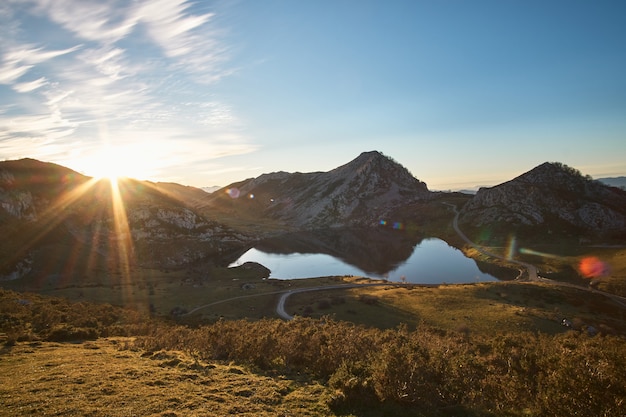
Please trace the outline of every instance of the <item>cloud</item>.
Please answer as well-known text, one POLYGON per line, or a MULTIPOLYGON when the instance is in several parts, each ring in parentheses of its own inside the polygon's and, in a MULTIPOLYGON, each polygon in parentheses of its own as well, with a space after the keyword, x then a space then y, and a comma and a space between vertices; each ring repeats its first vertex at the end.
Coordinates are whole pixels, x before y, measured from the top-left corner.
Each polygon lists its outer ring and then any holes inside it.
POLYGON ((32 43, 11 48, 2 55, 2 64, 0 64, 0 84, 10 84, 19 79, 36 64, 39 64, 57 57, 76 51, 81 46, 76 46, 67 49, 46 51, 41 47, 35 47, 32 43))
POLYGON ((0 84, 10 84, 12 83, 24 75, 33 65, 18 65, 13 62, 5 62, 0 68, 0 84))
POLYGON ((137 22, 133 16, 128 16, 128 1, 69 0, 35 0, 36 12, 47 17, 67 30, 73 33, 78 37, 86 40, 97 41, 110 44, 126 37, 132 30, 137 22))
POLYGON ((193 34, 193 30, 205 24, 212 16, 212 14, 195 15, 191 15, 187 13, 190 3, 184 0, 155 0, 144 2, 137 7, 136 12, 136 18, 147 24, 149 34, 163 49, 168 57, 176 57, 190 53, 200 37, 193 34))
POLYGON ((0 83, 10 86, 6 95, 0 96, 0 157, 8 158, 28 156, 63 163, 89 171, 82 161, 95 157, 103 145, 120 147, 143 159, 150 158, 150 171, 165 175, 165 169, 187 169, 190 165, 225 156, 252 152, 257 148, 244 133, 245 126, 233 107, 212 95, 212 84, 233 71, 226 66, 229 48, 221 40, 212 13, 198 13, 192 2, 181 0, 97 0, 9 0, 9 5, 0 10, 0 23, 8 22, 9 31, 0 30, 6 37, 0 40, 0 83), (41 25, 36 31, 31 30, 31 24, 41 25))
POLYGON ((144 28, 149 37, 162 51, 176 69, 194 73, 199 81, 207 83, 214 82, 233 71, 220 69, 218 65, 226 63, 228 49, 217 38, 218 31, 209 24, 214 15, 211 13, 195 14, 191 11, 192 3, 186 0, 141 0, 134 2, 122 0, 34 0, 34 10, 37 15, 46 17, 58 24, 81 40, 92 41, 109 48, 116 43, 137 34, 140 25, 144 28))
POLYGON ((62 50, 46 50, 42 47, 38 47, 32 44, 26 44, 7 52, 4 56, 4 60, 7 62, 23 62, 29 64, 38 64, 49 60, 75 51, 81 47, 79 45, 62 50))
POLYGON ((114 80, 118 80, 127 76, 127 66, 124 60, 124 56, 125 50, 121 48, 107 46, 107 47, 89 49, 84 51, 79 58, 88 64, 96 68, 98 72, 105 76, 109 77, 114 80))
POLYGON ((32 81, 15 84, 13 85, 13 89, 18 92, 23 93, 27 93, 35 90, 47 84, 47 81, 45 77, 40 78, 32 81))
POLYGON ((3 116, 0 120, 0 139, 10 138, 15 136, 30 137, 42 137, 57 138, 66 136, 72 133, 76 125, 63 117, 59 112, 55 112, 48 114, 21 115, 17 116, 3 116))
POLYGON ((172 59, 171 63, 174 68, 194 75, 195 80, 204 83, 210 84, 233 72, 232 69, 222 68, 223 63, 227 62, 229 48, 219 41, 218 31, 210 24, 215 14, 209 13, 195 15, 190 12, 191 3, 184 0, 148 0, 138 5, 135 10, 136 19, 145 25, 148 35, 163 51, 166 57, 172 59))

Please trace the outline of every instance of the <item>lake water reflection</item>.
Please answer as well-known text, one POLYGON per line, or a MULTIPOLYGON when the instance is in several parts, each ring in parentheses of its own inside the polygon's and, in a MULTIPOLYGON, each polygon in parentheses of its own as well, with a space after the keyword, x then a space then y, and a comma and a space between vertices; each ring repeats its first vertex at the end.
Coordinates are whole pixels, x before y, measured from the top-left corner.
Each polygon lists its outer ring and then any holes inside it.
MULTIPOLYGON (((407 282, 428 284, 447 283, 463 283, 487 281, 498 281, 495 277, 480 270, 474 260, 468 258, 459 250, 436 238, 429 238, 417 241, 401 240, 388 234, 381 235, 382 243, 368 245, 366 239, 361 245, 354 242, 363 242, 363 235, 358 231, 350 231, 347 235, 344 230, 340 235, 293 235, 289 238, 264 242, 246 252, 229 266, 237 266, 247 262, 257 262, 271 270, 270 278, 282 279, 305 278, 338 275, 368 276, 374 278, 385 278, 391 281, 400 282, 403 276, 407 282), (386 251, 397 256, 380 256, 386 251)), ((367 237, 372 237, 370 232, 367 237)))

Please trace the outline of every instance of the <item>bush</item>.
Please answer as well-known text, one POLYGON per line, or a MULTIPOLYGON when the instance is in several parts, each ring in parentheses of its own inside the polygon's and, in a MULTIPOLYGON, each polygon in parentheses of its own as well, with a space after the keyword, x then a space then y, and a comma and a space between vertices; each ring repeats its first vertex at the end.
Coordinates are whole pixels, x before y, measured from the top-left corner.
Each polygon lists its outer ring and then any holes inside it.
POLYGON ((462 410, 464 415, 519 415, 521 410, 534 415, 550 416, 575 415, 582 410, 591 410, 593 415, 604 416, 616 415, 626 402, 626 356, 622 340, 609 336, 592 338, 575 332, 554 336, 530 334, 485 336, 460 334, 422 326, 412 332, 405 326, 386 331, 358 326, 325 318, 320 320, 301 318, 288 322, 273 320, 220 322, 194 329, 180 327, 156 326, 150 336, 137 338, 136 347, 155 350, 165 349, 188 350, 205 359, 224 359, 275 372, 305 374, 328 381, 329 386, 336 391, 328 404, 336 409, 371 404, 392 404, 426 412, 437 410, 462 410))
POLYGON ((45 340, 59 342, 87 340, 96 340, 99 336, 97 330, 92 328, 78 328, 70 325, 62 324, 64 325, 59 325, 50 330, 45 340))

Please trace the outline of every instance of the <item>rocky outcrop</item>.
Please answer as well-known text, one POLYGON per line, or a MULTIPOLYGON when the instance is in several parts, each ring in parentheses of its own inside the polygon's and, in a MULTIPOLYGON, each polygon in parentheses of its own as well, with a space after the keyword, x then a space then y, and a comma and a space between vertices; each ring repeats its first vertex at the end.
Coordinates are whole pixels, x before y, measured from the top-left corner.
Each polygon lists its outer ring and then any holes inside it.
POLYGON ((33 202, 33 198, 30 191, 26 191, 14 190, 15 180, 14 176, 9 172, 5 170, 0 170, 0 208, 6 212, 9 215, 19 219, 32 220, 36 219, 36 211, 33 202))
POLYGON ((376 224, 392 210, 399 206, 430 198, 430 194, 425 183, 418 180, 404 167, 377 151, 363 153, 352 161, 329 172, 298 173, 273 172, 226 187, 227 193, 212 194, 211 205, 235 205, 262 216, 283 221, 295 227, 310 229, 356 225, 370 226, 376 224))
POLYGON ((623 233, 626 229, 626 191, 610 187, 583 175, 578 171, 560 163, 545 163, 512 180, 491 188, 481 188, 475 196, 461 210, 460 219, 462 223, 478 227, 489 225, 530 226, 544 226, 551 228, 562 226, 590 234, 608 234, 623 233))
POLYGON ((0 281, 10 281, 20 279, 30 273, 32 269, 33 260, 30 254, 28 256, 16 263, 12 271, 5 274, 0 274, 0 281))

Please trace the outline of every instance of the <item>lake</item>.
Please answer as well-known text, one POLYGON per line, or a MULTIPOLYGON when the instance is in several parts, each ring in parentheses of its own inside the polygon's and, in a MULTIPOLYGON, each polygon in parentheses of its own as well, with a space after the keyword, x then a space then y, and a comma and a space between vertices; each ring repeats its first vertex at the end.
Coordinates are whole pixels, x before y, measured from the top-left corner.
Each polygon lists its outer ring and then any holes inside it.
POLYGON ((391 235, 385 232, 381 235, 355 230, 338 232, 329 232, 325 234, 296 234, 262 242, 250 249, 228 266, 234 267, 247 262, 256 262, 270 269, 270 278, 286 279, 349 275, 388 279, 399 283, 403 278, 408 282, 425 284, 482 282, 499 280, 493 276, 480 270, 474 260, 467 257, 458 249, 437 238, 425 238, 416 242, 399 235, 391 235), (372 241, 378 237, 381 241, 372 241))

